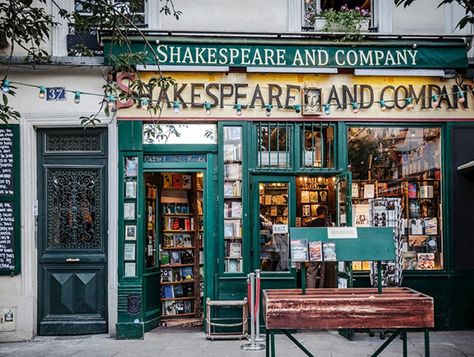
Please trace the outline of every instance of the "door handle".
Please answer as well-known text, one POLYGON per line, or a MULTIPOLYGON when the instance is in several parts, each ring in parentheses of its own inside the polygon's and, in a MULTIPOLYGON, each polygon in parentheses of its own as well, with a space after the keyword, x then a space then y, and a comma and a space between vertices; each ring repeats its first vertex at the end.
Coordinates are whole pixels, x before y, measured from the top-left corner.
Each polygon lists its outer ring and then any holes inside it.
POLYGON ((68 258, 67 257, 66 262, 78 262, 81 260, 78 258, 68 258))

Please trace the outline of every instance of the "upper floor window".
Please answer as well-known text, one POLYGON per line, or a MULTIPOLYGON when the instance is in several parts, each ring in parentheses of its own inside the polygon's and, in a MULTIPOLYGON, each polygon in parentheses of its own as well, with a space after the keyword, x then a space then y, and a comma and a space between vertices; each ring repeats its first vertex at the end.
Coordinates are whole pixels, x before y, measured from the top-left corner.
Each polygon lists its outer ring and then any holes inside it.
POLYGON ((332 13, 328 13, 331 17, 331 21, 337 21, 346 22, 348 18, 352 18, 357 17, 358 21, 361 21, 361 30, 363 31, 368 30, 368 25, 370 21, 370 17, 372 12, 372 0, 303 0, 303 28, 307 30, 323 30, 327 16, 323 15, 329 10, 333 10, 339 13, 342 16, 332 13))

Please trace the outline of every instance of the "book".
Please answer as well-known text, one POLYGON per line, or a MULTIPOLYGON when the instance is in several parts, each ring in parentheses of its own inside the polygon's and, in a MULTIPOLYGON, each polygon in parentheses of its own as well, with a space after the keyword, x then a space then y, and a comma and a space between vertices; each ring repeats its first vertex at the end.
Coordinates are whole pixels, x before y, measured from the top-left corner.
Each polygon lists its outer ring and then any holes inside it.
POLYGON ((182 301, 176 301, 175 304, 175 308, 176 314, 184 314, 184 302, 182 301))
POLYGON ((180 174, 173 174, 172 177, 172 187, 178 189, 182 188, 182 175, 180 174))
POLYGON ((163 315, 176 315, 175 304, 175 302, 173 301, 164 301, 163 304, 163 315))
POLYGON ((181 270, 181 275, 183 280, 192 280, 193 278, 193 267, 182 267, 181 270))
POLYGON ((183 297, 183 289, 181 284, 176 284, 178 285, 174 285, 173 288, 174 293, 174 297, 178 298, 179 297, 183 297))
POLYGON ((161 280, 161 282, 172 282, 173 280, 173 270, 169 268, 164 268, 166 269, 162 269, 161 280))
POLYGON ((193 264, 194 262, 194 256, 192 250, 186 250, 182 252, 181 257, 181 264, 193 264))
POLYGON ((354 226, 359 227, 369 227, 370 225, 369 216, 370 218, 370 204, 354 204, 353 207, 353 216, 355 220, 354 225, 354 226))
POLYGON ((239 218, 242 217, 242 204, 241 202, 233 201, 231 207, 231 217, 239 218))
POLYGON ((415 183, 408 183, 408 197, 411 198, 417 198, 417 184, 415 183))
POLYGON ((324 203, 328 202, 327 201, 328 191, 324 190, 320 190, 322 191, 318 191, 319 198, 319 202, 324 203))
POLYGON ((226 238, 230 238, 234 237, 234 226, 233 222, 224 222, 224 237, 226 238))
POLYGON ((308 261, 308 241, 305 239, 301 239, 299 240, 292 240, 291 243, 291 258, 292 262, 304 262, 308 261))
POLYGON ((424 226, 425 232, 423 232, 427 235, 436 235, 438 231, 437 219, 436 217, 430 217, 432 218, 428 218, 424 219, 424 226))
POLYGON ((310 196, 309 191, 301 191, 301 203, 309 203, 310 201, 310 196))
POLYGON ((163 285, 163 298, 170 299, 175 297, 172 285, 163 285))
POLYGON ((191 235, 187 234, 183 234, 182 237, 183 237, 183 241, 182 246, 185 247, 192 247, 192 239, 191 235))
POLYGON ((167 251, 163 251, 161 252, 160 263, 162 265, 169 265, 170 263, 170 259, 169 252, 167 251))
POLYGON ((175 282, 179 282, 183 280, 183 278, 181 274, 181 268, 177 267, 173 267, 175 268, 172 268, 173 272, 173 281, 175 282))
POLYGON ((232 197, 234 196, 233 191, 234 193, 234 187, 233 182, 225 182, 224 185, 224 196, 227 197, 232 197))
POLYGON ((182 188, 185 189, 191 189, 191 175, 187 175, 183 174, 182 176, 181 174, 181 180, 182 188))
POLYGON ((241 243, 236 243, 233 242, 229 243, 229 257, 232 258, 240 258, 241 256, 241 243))
POLYGON ((311 214, 311 212, 310 207, 312 207, 308 204, 304 204, 303 206, 302 204, 302 216, 310 216, 311 214))
POLYGON ((183 296, 186 297, 190 297, 194 295, 194 290, 193 283, 189 283, 187 284, 182 284, 183 292, 183 296))
POLYGON ((322 242, 320 241, 312 241, 310 242, 309 243, 309 261, 314 262, 321 261, 323 260, 322 249, 322 242))
POLYGON ((422 198, 433 198, 433 186, 429 185, 421 185, 420 188, 419 193, 419 197, 422 198))
POLYGON ((235 147, 234 145, 225 144, 224 147, 224 161, 234 161, 236 160, 236 156, 235 147))
POLYGON ((359 198, 359 185, 356 183, 352 183, 352 197, 355 198, 359 198))
POLYGON ((233 181, 242 179, 241 178, 241 164, 237 164, 233 163, 234 164, 225 164, 225 179, 233 181))
POLYGON ((336 247, 335 243, 331 242, 326 242, 324 243, 323 244, 323 260, 326 261, 337 261, 336 252, 336 247))
POLYGON ((174 246, 177 247, 181 247, 185 246, 183 244, 183 235, 179 234, 175 235, 174 236, 174 246))
POLYGON ((181 264, 181 255, 179 251, 171 251, 170 258, 170 264, 181 264))
POLYGON ((422 235, 423 233, 423 221, 420 219, 410 219, 409 224, 410 222, 410 231, 412 235, 422 235))
POLYGON ((164 235, 163 236, 163 247, 165 248, 169 248, 174 247, 175 242, 174 239, 173 235, 166 234, 164 235))
POLYGON ((377 183, 377 196, 382 196, 388 193, 388 184, 386 183, 379 183, 381 182, 377 183))
POLYGON ((187 300, 183 302, 184 304, 184 313, 187 314, 191 313, 193 312, 192 307, 192 302, 188 300, 187 300))
POLYGON ((166 174, 163 174, 163 188, 172 188, 172 174, 168 173, 164 173, 166 174))
POLYGON ((414 247, 420 247, 424 246, 426 241, 428 238, 428 236, 426 235, 409 235, 408 238, 408 245, 414 247))
POLYGON ((435 268, 435 254, 433 253, 417 253, 417 261, 418 261, 417 265, 418 269, 426 270, 430 270, 435 268))

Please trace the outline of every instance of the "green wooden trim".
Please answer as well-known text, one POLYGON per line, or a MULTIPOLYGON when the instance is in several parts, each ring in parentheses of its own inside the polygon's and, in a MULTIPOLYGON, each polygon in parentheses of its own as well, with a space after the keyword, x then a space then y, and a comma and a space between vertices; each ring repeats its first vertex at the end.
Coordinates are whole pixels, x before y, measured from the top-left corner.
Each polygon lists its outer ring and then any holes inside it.
POLYGON ((0 275, 17 275, 21 273, 22 257, 21 252, 21 240, 22 236, 21 223, 21 198, 22 194, 21 189, 21 175, 20 126, 19 124, 1 124, 0 128, 5 129, 11 129, 13 134, 12 143, 13 165, 13 195, 0 195, 0 202, 10 203, 13 204, 13 214, 14 218, 13 231, 13 235, 14 243, 13 241, 14 259, 14 269, 0 269, 0 275))
POLYGON ((118 146, 120 151, 124 151, 143 150, 143 122, 138 120, 128 121, 117 121, 118 131, 118 146))

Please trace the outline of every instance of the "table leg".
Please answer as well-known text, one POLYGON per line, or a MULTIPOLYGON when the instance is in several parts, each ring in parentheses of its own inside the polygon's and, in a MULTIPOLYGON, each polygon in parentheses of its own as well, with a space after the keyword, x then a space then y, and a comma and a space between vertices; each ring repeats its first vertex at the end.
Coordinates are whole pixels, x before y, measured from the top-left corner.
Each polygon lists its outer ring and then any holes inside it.
POLYGON ((403 330, 401 335, 403 347, 403 357, 407 357, 408 356, 407 351, 407 334, 406 330, 403 330))
POLYGON ((269 330, 270 329, 266 328, 266 357, 269 357, 270 350, 269 341, 269 330))
POLYGON ((271 342, 270 341, 271 349, 271 357, 275 357, 275 330, 271 330, 270 332, 270 336, 271 342))
POLYGON ((430 355, 429 338, 429 329, 425 329, 424 332, 425 351, 425 357, 429 357, 430 355))

